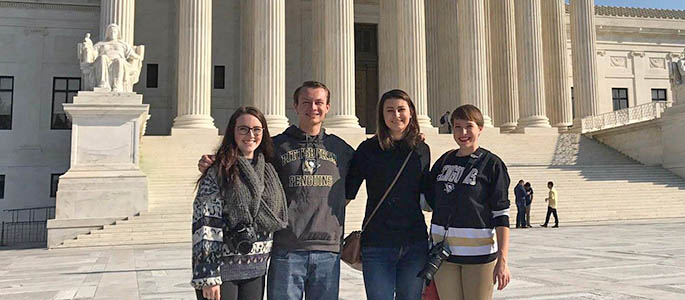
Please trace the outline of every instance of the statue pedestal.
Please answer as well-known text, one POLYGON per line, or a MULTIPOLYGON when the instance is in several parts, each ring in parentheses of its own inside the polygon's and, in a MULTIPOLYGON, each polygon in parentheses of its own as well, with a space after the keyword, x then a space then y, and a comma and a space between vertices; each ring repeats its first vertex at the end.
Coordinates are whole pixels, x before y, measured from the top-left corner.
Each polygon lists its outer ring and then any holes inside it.
POLYGON ((148 192, 146 175, 139 170, 139 143, 148 115, 149 105, 142 103, 142 96, 134 93, 123 93, 98 91, 90 92, 81 91, 74 99, 74 104, 64 104, 64 109, 72 121, 71 154, 70 169, 60 177, 56 201, 55 220, 48 220, 48 247, 54 247, 67 240, 116 221, 136 214, 147 209, 147 198, 148 192))

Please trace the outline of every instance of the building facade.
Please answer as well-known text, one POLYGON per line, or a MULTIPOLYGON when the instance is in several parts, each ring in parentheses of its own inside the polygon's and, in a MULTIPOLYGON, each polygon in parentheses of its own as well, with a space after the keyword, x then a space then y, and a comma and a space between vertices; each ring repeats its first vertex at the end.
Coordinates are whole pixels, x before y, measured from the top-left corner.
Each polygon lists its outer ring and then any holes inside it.
POLYGON ((325 127, 347 132, 372 133, 375 127, 375 105, 381 93, 394 87, 407 90, 418 106, 419 121, 425 132, 437 131, 439 116, 461 104, 471 103, 480 107, 487 116, 488 125, 508 131, 530 128, 570 127, 581 117, 657 101, 671 101, 668 63, 679 59, 685 45, 685 11, 655 10, 592 6, 593 0, 573 0, 569 7, 563 1, 381 0, 177 0, 62 0, 22 1, 0 0, 0 205, 0 209, 53 206, 58 177, 69 168, 70 123, 60 104, 69 103, 81 86, 76 46, 89 31, 94 42, 100 40, 102 24, 117 20, 124 29, 124 39, 138 45, 146 45, 145 60, 139 83, 133 88, 151 108, 146 135, 170 135, 175 129, 200 128, 222 132, 232 111, 241 105, 252 104, 263 109, 272 127, 283 128, 296 120, 291 103, 291 92, 305 80, 320 80, 331 88, 332 107, 325 127))

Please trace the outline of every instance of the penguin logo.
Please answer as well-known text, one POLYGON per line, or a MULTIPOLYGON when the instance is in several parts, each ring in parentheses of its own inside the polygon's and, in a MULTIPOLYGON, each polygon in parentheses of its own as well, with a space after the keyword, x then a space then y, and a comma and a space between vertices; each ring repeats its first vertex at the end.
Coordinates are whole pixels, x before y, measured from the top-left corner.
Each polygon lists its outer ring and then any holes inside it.
POLYGON ((454 189, 454 184, 452 183, 445 183, 445 187, 444 190, 447 194, 451 193, 454 189))

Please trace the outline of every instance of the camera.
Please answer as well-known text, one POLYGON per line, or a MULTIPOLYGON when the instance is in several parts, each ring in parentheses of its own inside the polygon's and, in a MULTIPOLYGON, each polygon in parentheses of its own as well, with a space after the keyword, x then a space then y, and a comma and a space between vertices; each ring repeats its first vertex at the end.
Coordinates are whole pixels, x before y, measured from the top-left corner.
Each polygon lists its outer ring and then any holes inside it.
POLYGON ((428 260, 423 269, 419 272, 417 276, 424 279, 428 282, 432 281, 436 272, 437 272, 443 261, 451 255, 451 251, 445 241, 445 239, 432 247, 430 251, 429 250, 428 260))
POLYGON ((246 224, 242 223, 237 225, 229 231, 229 235, 224 235, 224 241, 231 249, 236 251, 244 255, 249 253, 252 251, 253 245, 257 239, 256 232, 251 224, 246 224))

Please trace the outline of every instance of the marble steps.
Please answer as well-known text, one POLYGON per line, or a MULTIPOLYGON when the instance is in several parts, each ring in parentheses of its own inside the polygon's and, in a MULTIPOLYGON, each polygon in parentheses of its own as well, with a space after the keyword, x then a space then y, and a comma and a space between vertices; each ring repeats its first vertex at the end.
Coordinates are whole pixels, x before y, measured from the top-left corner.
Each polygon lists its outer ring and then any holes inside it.
MULTIPOLYGON (((486 131, 482 136, 482 145, 499 155, 508 164, 513 187, 518 179, 522 178, 532 183, 536 193, 531 213, 534 225, 544 221, 547 207, 544 201, 547 192, 546 182, 551 179, 556 183, 560 196, 559 213, 562 225, 580 221, 636 219, 685 216, 685 181, 662 168, 644 166, 605 146, 578 135, 572 136, 502 134, 486 131), (656 197, 659 201, 645 201, 656 197)), ((191 242, 191 220, 195 183, 200 174, 196 168, 197 160, 202 153, 211 153, 211 143, 201 143, 200 147, 192 147, 186 144, 173 142, 169 143, 168 137, 144 137, 141 148, 141 167, 148 176, 149 192, 149 210, 121 221, 64 243, 63 247, 103 246, 158 243, 191 242)), ((363 185, 358 197, 347 208, 345 232, 360 229, 364 215, 366 192, 363 185)), ((428 136, 433 162, 443 153, 456 146, 450 135, 428 136)), ((515 223, 516 207, 512 204, 511 221, 515 223)), ((426 222, 430 222, 431 213, 425 213, 426 222)))

